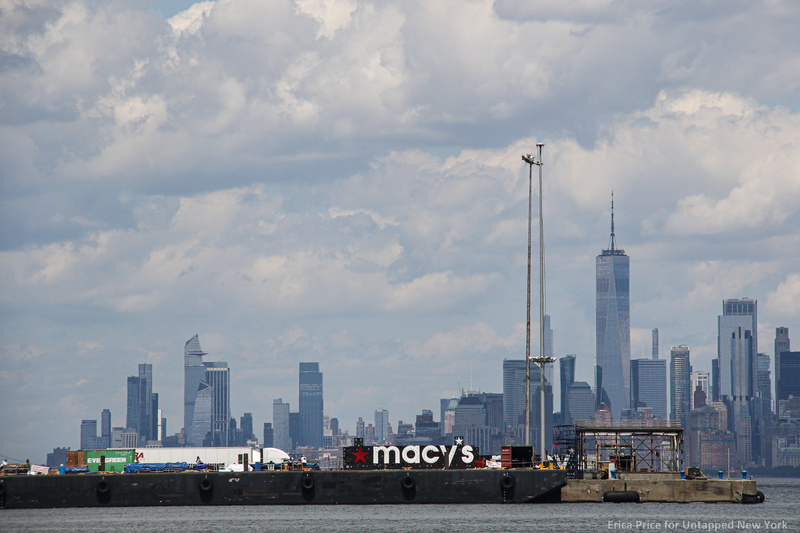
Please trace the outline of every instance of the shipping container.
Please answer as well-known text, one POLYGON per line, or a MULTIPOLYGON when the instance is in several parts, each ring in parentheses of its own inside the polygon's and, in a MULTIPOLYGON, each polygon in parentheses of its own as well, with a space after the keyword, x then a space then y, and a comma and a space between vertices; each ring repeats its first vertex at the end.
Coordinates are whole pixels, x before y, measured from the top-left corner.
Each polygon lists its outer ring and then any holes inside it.
POLYGON ((104 450, 86 450, 86 465, 90 471, 97 472, 123 472, 126 465, 135 461, 135 449, 106 449, 104 450))

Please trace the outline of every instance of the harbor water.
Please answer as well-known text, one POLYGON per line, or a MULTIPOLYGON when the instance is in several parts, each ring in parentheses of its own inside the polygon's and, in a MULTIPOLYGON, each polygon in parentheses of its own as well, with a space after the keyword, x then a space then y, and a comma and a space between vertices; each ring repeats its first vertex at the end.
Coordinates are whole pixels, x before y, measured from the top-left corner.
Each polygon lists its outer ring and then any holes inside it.
POLYGON ((800 479, 758 479, 758 488, 767 496, 764 504, 669 504, 655 503, 633 504, 589 503, 510 505, 375 505, 353 506, 256 506, 33 509, 0 509, 0 532, 154 532, 183 533, 195 531, 256 532, 340 532, 367 531, 371 533, 388 532, 517 532, 536 531, 559 532, 658 531, 736 532, 741 531, 777 531, 800 532, 800 479))

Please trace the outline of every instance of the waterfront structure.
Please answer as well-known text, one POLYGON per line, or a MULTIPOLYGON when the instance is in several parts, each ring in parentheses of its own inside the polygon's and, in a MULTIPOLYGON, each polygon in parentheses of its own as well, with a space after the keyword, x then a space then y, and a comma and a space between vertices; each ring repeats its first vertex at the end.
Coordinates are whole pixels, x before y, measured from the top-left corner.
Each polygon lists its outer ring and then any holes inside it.
POLYGON ((688 427, 688 420, 690 409, 691 384, 690 377, 691 368, 689 347, 685 345, 673 346, 670 351, 670 420, 680 421, 682 427, 688 427))
POLYGON ((609 248, 604 250, 596 258, 596 358, 595 387, 598 404, 608 401, 614 418, 621 418, 622 410, 629 408, 630 322, 630 306, 629 283, 630 273, 629 258, 622 249, 617 249, 615 239, 613 193, 612 196, 611 219, 611 231, 609 248))
POLYGON ((299 406, 300 428, 298 441, 300 446, 311 446, 317 448, 323 447, 323 375, 319 370, 319 362, 299 362, 299 406))
POLYGON ((630 374, 631 392, 630 407, 632 411, 643 408, 651 408, 653 417, 667 420, 667 387, 666 360, 652 359, 635 359, 630 362, 630 374))
POLYGON ((376 410, 374 414, 375 440, 376 443, 383 443, 388 441, 389 433, 389 411, 381 408, 376 410))
POLYGON ((572 424, 572 419, 570 413, 568 401, 569 393, 569 388, 575 380, 575 355, 568 355, 559 359, 560 379, 560 402, 561 418, 562 424, 572 424))
POLYGON ((692 371, 690 374, 690 409, 694 409, 701 406, 695 404, 695 399, 694 399, 697 388, 700 387, 705 396, 707 403, 710 399, 710 376, 708 372, 698 371, 692 371))
POLYGON ((290 406, 288 402, 284 403, 281 398, 273 399, 273 435, 274 447, 291 454, 293 450, 292 442, 290 436, 290 406))

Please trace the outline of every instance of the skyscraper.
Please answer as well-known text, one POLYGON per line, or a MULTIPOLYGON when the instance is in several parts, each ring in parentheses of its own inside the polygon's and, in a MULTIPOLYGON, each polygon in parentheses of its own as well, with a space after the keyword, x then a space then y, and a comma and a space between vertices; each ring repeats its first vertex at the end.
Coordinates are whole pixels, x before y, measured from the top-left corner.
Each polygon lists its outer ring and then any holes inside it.
POLYGON ((763 354, 757 354, 757 370, 756 385, 761 404, 761 419, 764 423, 771 422, 772 404, 770 361, 769 355, 763 354))
POLYGON ((300 424, 299 445, 304 446, 322 447, 323 443, 323 375, 319 370, 319 362, 299 362, 299 408, 300 424))
POLYGON ((683 426, 688 428, 688 418, 690 410, 691 381, 690 376, 691 368, 689 347, 685 345, 673 346, 670 351, 670 416, 671 420, 680 421, 683 426))
POLYGON ((656 361, 659 357, 659 332, 658 328, 652 328, 652 359, 656 361))
POLYGON ((774 345, 775 371, 775 386, 776 412, 777 414, 777 401, 784 399, 787 399, 780 393, 781 373, 782 366, 781 361, 781 356, 783 352, 788 352, 791 350, 790 345, 790 341, 788 328, 784 327, 778 327, 776 330, 776 335, 774 345))
POLYGON ((184 355, 185 369, 184 420, 187 446, 230 446, 229 432, 231 418, 230 409, 230 370, 226 362, 205 362, 201 359, 208 353, 201 351, 198 334, 186 341, 184 355))
POLYGON ((255 436, 253 430, 253 415, 249 412, 245 412, 240 420, 240 424, 243 436, 243 443, 240 445, 246 445, 247 441, 255 439, 255 436))
POLYGON ((568 392, 568 402, 570 406, 570 414, 573 421, 590 420, 594 418, 595 410, 595 400, 594 395, 589 384, 585 382, 573 382, 570 386, 568 392))
POLYGON ((780 363, 781 367, 781 377, 778 386, 776 401, 787 400, 789 396, 800 397, 800 351, 785 351, 781 353, 780 363))
MULTIPOLYGON (((505 425, 514 429, 522 442, 524 442, 525 414, 525 393, 526 369, 524 360, 507 360, 503 360, 503 412, 505 425)), ((541 442, 539 436, 541 424, 540 420, 541 416, 540 370, 538 365, 531 365, 530 370, 531 385, 530 392, 531 437, 530 442, 535 443, 541 442)), ((545 382, 545 442, 552 442, 553 408, 553 396, 552 387, 549 382, 545 382)))
MULTIPOLYGON (((197 397, 201 390, 208 388, 208 384, 204 382, 205 374, 202 359, 207 353, 202 351, 200 347, 198 334, 197 334, 186 342, 184 353, 185 377, 184 402, 184 430, 187 440, 187 446, 199 445, 202 443, 196 443, 192 435, 193 431, 194 417, 197 397)), ((210 412, 209 414, 209 432, 210 430, 210 412)), ((202 437, 205 438, 205 432, 202 437)))
POLYGON ((648 407, 652 409, 653 416, 666 420, 667 416, 667 393, 666 360, 640 359, 635 359, 630 361, 631 367, 631 395, 630 408, 634 411, 639 408, 648 407))
POLYGON ((723 314, 718 317, 719 394, 721 399, 728 407, 729 430, 733 432, 737 443, 737 457, 740 465, 746 465, 755 459, 759 459, 761 415, 760 402, 756 402, 758 373, 757 364, 757 301, 749 298, 723 300, 723 314))
POLYGON ((227 362, 204 362, 203 365, 206 371, 205 382, 209 384, 212 391, 211 418, 212 446, 232 446, 232 436, 229 432, 231 417, 230 400, 230 369, 227 362))
POLYGON ((611 409, 614 418, 620 418, 622 410, 628 408, 629 402, 630 325, 629 268, 629 258, 624 251, 616 247, 614 224, 613 199, 612 193, 611 228, 609 248, 604 250, 596 259, 596 387, 598 402, 609 400, 611 409))
POLYGON ((707 403, 710 398, 710 377, 708 372, 698 371, 692 371, 690 375, 690 380, 691 384, 690 389, 690 410, 699 407, 694 404, 694 395, 697 388, 699 386, 705 395, 707 403))
POLYGON ((138 364, 138 376, 129 376, 127 382, 127 416, 126 423, 128 428, 135 428, 139 436, 139 444, 144 447, 149 440, 157 440, 158 437, 153 435, 152 420, 153 401, 152 384, 152 364, 138 364))
POLYGON ((389 412, 386 410, 381 408, 376 410, 374 416, 375 426, 375 439, 376 443, 382 443, 388 440, 389 418, 389 412))
POLYGON ((97 420, 84 419, 81 424, 80 439, 80 450, 95 449, 94 443, 97 438, 97 420))
POLYGON ((273 400, 273 439, 274 447, 291 454, 293 450, 290 434, 290 407, 289 403, 283 403, 281 398, 273 400))
POLYGON ((111 413, 109 409, 103 409, 101 415, 101 436, 105 441, 104 447, 107 448, 111 447, 111 413))
POLYGON ((568 400, 569 396, 569 388, 575 380, 575 355, 568 355, 559 359, 560 377, 560 407, 562 415, 562 424, 568 424, 572 423, 572 419, 570 415, 568 400))

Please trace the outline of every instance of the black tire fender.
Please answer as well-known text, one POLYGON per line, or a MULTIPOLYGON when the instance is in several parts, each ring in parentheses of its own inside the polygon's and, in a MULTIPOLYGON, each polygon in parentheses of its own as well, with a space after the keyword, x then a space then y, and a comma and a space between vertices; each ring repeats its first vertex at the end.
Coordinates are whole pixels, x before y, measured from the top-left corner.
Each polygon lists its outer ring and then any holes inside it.
POLYGON ((313 477, 309 475, 305 475, 302 479, 301 485, 304 491, 305 490, 310 490, 314 488, 314 481, 313 477))
POLYGON ((213 489, 213 482, 209 477, 205 477, 200 481, 199 485, 199 489, 204 492, 207 492, 213 489))
POLYGON ((507 474, 502 476, 500 484, 503 490, 509 490, 514 488, 516 480, 512 475, 507 474))
POLYGON ((97 483, 96 488, 96 492, 99 494, 104 495, 109 493, 110 491, 110 486, 108 482, 104 478, 97 483))
POLYGON ((416 485, 416 481, 415 480, 412 476, 408 475, 406 477, 402 478, 401 482, 401 486, 403 490, 412 490, 414 489, 416 485))

